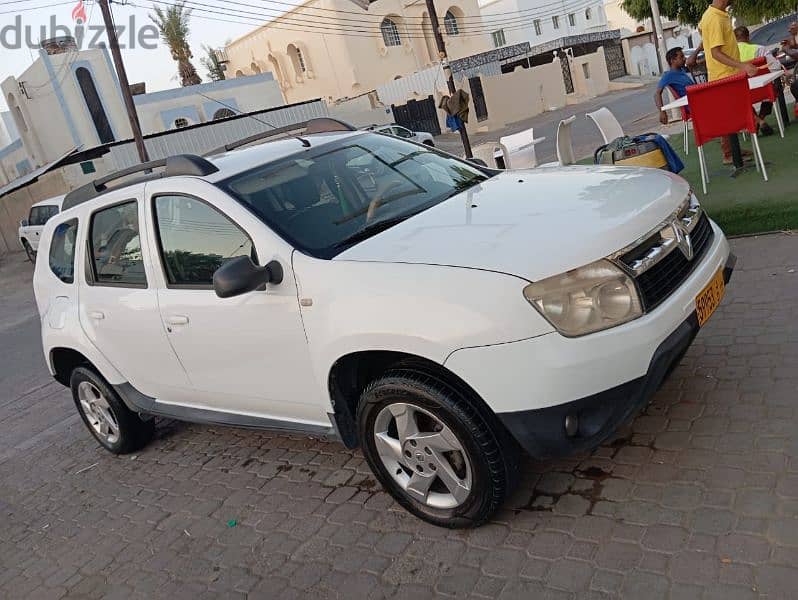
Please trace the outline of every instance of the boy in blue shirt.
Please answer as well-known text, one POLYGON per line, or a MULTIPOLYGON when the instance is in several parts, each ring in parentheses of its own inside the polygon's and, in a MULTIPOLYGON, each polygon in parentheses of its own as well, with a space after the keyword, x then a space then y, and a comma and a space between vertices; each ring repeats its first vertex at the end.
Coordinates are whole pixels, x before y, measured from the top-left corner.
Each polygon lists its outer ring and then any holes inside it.
POLYGON ((655 103, 659 112, 659 116, 661 124, 668 124, 668 113, 659 110, 664 105, 662 94, 665 87, 670 87, 678 97, 684 97, 687 93, 686 88, 696 83, 685 67, 686 60, 682 47, 674 47, 667 52, 666 59, 670 68, 662 76, 657 86, 655 97, 655 103))

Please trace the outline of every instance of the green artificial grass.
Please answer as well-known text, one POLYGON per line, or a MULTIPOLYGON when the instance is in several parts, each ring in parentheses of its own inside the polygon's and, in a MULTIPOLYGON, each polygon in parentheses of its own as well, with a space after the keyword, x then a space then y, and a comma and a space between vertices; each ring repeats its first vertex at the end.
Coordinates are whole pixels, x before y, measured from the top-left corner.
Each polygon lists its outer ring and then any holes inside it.
MULTIPOLYGON (((798 122, 790 105, 791 126, 786 127, 784 140, 779 135, 774 115, 768 118, 776 134, 759 140, 770 180, 766 183, 751 161, 750 167, 735 178, 730 177, 731 167, 723 165, 719 141, 708 142, 704 147, 710 178, 707 194, 703 194, 697 151, 691 131, 689 156, 685 156, 683 150, 683 138, 681 134, 671 136, 669 142, 685 163, 685 169, 679 175, 689 181, 706 211, 721 227, 727 235, 738 235, 783 230, 798 229, 798 122)), ((751 150, 752 144, 750 136, 746 142, 741 139, 741 148, 751 150)))

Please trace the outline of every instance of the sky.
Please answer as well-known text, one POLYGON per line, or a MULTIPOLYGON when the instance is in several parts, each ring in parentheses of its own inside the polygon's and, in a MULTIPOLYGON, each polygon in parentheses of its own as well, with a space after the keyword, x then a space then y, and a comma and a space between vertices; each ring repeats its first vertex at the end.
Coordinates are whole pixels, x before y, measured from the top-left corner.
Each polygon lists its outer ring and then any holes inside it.
MULTIPOLYGON (((130 83, 146 82, 148 92, 179 87, 176 65, 165 45, 158 39, 156 49, 123 49, 122 53, 130 83)), ((72 10, 77 1, 49 7, 43 6, 62 2, 66 0, 0 0, 0 16, 0 32, 6 25, 14 25, 17 14, 22 20, 22 26, 30 28, 34 32, 31 36, 36 43, 39 39, 41 27, 49 28, 50 19, 53 15, 57 24, 73 27, 72 10), (45 7, 37 10, 28 10, 34 7, 45 7), (11 12, 19 8, 22 12, 11 12)), ((257 25, 242 25, 230 23, 220 23, 204 17, 199 13, 194 13, 191 20, 190 44, 195 57, 193 62, 203 81, 209 81, 207 73, 200 63, 203 44, 213 47, 223 46, 228 39, 235 39, 253 29, 257 25)), ((19 49, 9 49, 0 36, 0 82, 10 76, 19 76, 38 56, 37 50, 30 50, 25 46, 19 49)), ((131 16, 139 27, 152 24, 147 15, 152 10, 149 2, 141 2, 139 6, 111 4, 117 26, 128 24, 131 16)), ((102 25, 101 9, 93 2, 86 2, 85 9, 89 25, 102 25)), ((0 110, 8 110, 5 100, 0 97, 0 110)), ((6 32, 6 39, 13 40, 14 36, 6 32)))

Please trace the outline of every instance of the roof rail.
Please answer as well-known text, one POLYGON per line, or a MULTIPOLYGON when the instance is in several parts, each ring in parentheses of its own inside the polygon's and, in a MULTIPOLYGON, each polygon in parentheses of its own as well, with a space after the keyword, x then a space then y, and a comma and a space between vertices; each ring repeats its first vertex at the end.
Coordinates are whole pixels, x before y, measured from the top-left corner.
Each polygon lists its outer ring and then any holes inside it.
POLYGON ((342 131, 356 131, 356 129, 350 124, 338 119, 327 117, 311 119, 307 122, 305 134, 307 135, 312 134, 333 132, 342 131))
MULTIPOLYGON (((207 176, 220 170, 209 161, 196 155, 182 154, 143 163, 118 171, 97 179, 72 191, 65 196, 62 206, 62 211, 97 197, 109 190, 109 183, 137 173, 148 175, 145 179, 166 176, 207 176), (153 169, 165 167, 164 172, 159 174, 152 174, 153 169)), ((129 182, 120 186, 131 185, 129 182)))
POLYGON ((357 129, 345 122, 340 120, 328 117, 312 118, 307 121, 277 128, 254 134, 219 147, 203 154, 203 156, 211 156, 230 151, 262 140, 305 128, 305 134, 312 134, 333 132, 340 131, 356 131, 357 129))

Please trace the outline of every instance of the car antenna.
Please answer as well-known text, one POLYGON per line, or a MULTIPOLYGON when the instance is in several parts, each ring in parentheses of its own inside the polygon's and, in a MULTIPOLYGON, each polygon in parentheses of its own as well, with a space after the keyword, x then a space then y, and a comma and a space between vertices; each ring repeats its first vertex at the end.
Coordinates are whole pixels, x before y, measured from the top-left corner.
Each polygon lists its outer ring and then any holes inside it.
MULTIPOLYGON (((240 115, 251 118, 277 131, 279 128, 264 120, 258 118, 248 113, 244 113, 240 110, 214 98, 208 96, 197 90, 195 93, 224 107, 240 115)), ((288 134, 300 141, 304 148, 308 148, 311 147, 311 143, 307 139, 295 134, 288 134)))

